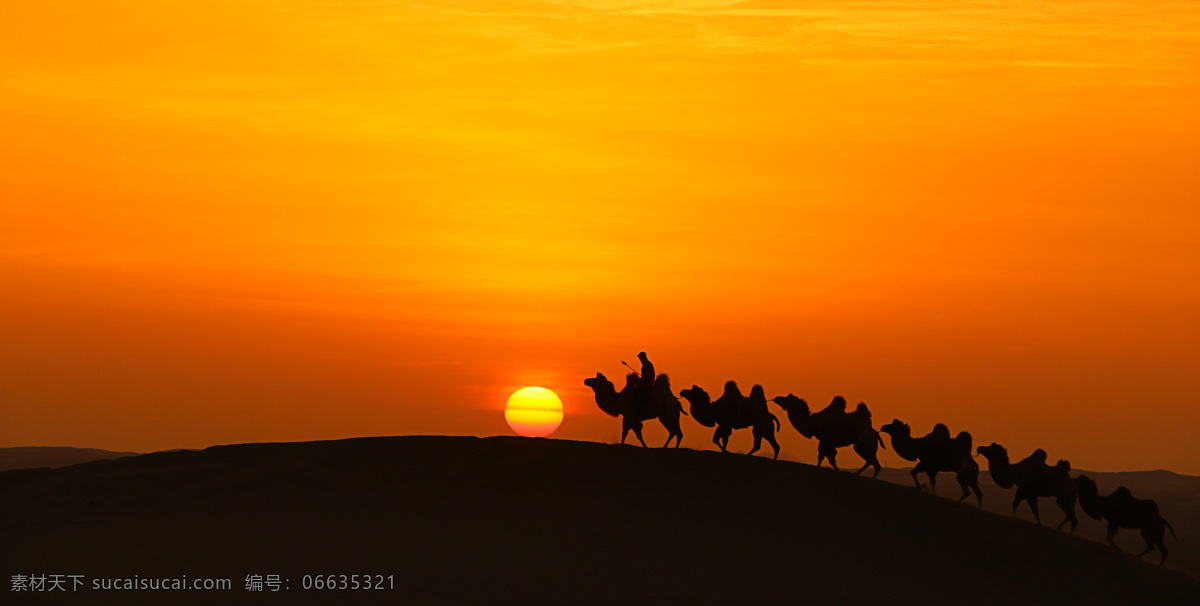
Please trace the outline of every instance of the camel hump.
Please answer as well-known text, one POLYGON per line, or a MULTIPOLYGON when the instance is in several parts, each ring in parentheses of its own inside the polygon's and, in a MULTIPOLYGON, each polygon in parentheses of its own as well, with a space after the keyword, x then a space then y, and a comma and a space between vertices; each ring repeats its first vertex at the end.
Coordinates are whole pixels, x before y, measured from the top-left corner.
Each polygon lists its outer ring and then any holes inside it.
POLYGON ((855 409, 855 413, 859 414, 866 417, 870 418, 871 414, 866 404, 862 402, 860 402, 855 409))
POLYGON ((1066 460, 1060 459, 1055 466, 1056 469, 1062 472, 1069 473, 1071 469, 1070 463, 1066 460))
POLYGON ((827 407, 814 414, 821 418, 839 417, 846 414, 846 400, 841 396, 835 396, 832 402, 827 407))
POLYGON ((845 398, 839 395, 834 397, 833 401, 831 403, 826 409, 833 412, 838 412, 845 413, 847 406, 845 398))
POLYGON ((669 377, 666 373, 662 373, 657 375, 654 382, 654 388, 660 390, 665 389, 673 394, 673 390, 672 392, 669 381, 669 377))
POLYGON ((964 446, 969 450, 972 445, 973 441, 973 436, 967 431, 961 431, 955 438, 958 443, 964 446))
POLYGON ((950 440, 950 432, 947 425, 941 423, 937 423, 929 435, 938 439, 950 440))
POLYGON ((953 456, 963 458, 969 458, 971 454, 973 442, 973 438, 969 432, 965 431, 960 431, 951 443, 950 452, 953 456))
POLYGON ((736 397, 743 397, 738 386, 735 381, 731 380, 727 381, 724 387, 724 391, 723 396, 736 397))
POLYGON ((1041 464, 1045 464, 1048 458, 1047 453, 1043 449, 1039 448, 1034 451, 1034 453, 1028 458, 1031 460, 1041 464))

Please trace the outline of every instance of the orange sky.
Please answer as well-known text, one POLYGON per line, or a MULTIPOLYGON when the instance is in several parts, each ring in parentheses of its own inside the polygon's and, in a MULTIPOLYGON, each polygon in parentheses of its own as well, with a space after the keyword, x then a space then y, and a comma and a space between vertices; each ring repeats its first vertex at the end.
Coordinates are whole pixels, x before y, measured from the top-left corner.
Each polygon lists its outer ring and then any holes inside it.
MULTIPOLYGON (((682 388, 697 383, 713 392, 728 378, 824 406, 836 393, 869 404, 880 423, 899 416, 922 433, 938 420, 1024 455, 1037 446, 1084 469, 1167 469, 1200 475, 1200 131, 1200 6, 1186 2, 573 1, 450 0, 435 3, 233 0, 0 2, 0 446, 69 445, 140 451, 239 442, 414 433, 507 434, 502 406, 515 387, 537 383, 561 394, 567 417, 555 437, 615 441, 620 423, 599 413, 581 381, 599 370, 615 378, 641 349, 682 388)), ((784 456, 812 462, 816 446, 784 426, 784 456)), ((684 418, 685 446, 709 446, 710 431, 684 418)), ((646 439, 661 443, 667 433, 655 424, 646 439)))

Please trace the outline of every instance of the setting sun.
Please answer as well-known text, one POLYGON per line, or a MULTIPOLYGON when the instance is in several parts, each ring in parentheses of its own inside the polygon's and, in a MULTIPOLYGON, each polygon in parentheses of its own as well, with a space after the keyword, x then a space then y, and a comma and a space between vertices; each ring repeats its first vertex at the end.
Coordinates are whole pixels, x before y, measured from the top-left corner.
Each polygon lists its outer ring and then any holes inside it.
POLYGON ((508 399, 505 410, 505 419, 514 432, 520 435, 530 437, 543 437, 551 435, 560 425, 563 419, 563 408, 561 400, 553 391, 540 387, 532 386, 519 389, 508 399))

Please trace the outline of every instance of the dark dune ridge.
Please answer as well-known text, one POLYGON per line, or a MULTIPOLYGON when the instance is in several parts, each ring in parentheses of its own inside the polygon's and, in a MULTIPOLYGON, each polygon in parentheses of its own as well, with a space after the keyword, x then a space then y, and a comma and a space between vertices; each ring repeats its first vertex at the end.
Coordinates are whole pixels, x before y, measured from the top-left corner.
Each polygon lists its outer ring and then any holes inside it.
POLYGON ((413 436, 319 442, 233 445, 96 462, 61 468, 0 472, 0 570, 5 575, 33 572, 115 577, 150 576, 226 577, 234 581, 231 591, 83 591, 73 594, 3 594, 2 603, 157 604, 527 603, 550 604, 1200 604, 1200 584, 1181 573, 1114 553, 1105 546, 893 484, 796 463, 706 451, 650 449, 544 439, 413 436), (303 574, 393 574, 396 590, 304 591, 300 587, 303 574), (245 592, 244 578, 254 574, 282 574, 291 588, 273 595, 245 592))
POLYGON ((60 447, 46 446, 32 446, 30 447, 16 447, 0 448, 0 471, 19 469, 43 467, 62 467, 97 460, 117 458, 140 454, 131 452, 117 452, 91 448, 60 447))

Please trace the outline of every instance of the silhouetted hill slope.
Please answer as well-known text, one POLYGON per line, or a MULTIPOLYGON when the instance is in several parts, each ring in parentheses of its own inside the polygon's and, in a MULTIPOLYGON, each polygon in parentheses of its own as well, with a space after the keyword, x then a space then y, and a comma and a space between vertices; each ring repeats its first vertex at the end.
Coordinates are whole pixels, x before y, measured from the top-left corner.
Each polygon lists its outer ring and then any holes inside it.
POLYGON ((122 452, 116 452, 91 448, 51 447, 37 446, 35 447, 18 447, 0 448, 0 471, 15 469, 46 467, 57 468, 97 460, 116 458, 135 455, 140 453, 122 452))
POLYGON ((94 462, 61 469, 0 472, 0 575, 30 572, 116 576, 229 577, 235 589, 219 593, 196 591, 131 592, 90 590, 66 596, 3 594, 3 603, 176 604, 536 603, 541 604, 1189 604, 1200 603, 1200 585, 1183 574, 1115 554, 1103 546, 1003 516, 992 515, 902 486, 801 464, 708 451, 643 449, 590 443, 526 438, 386 437, 323 442, 237 445, 94 462), (395 576, 396 591, 302 591, 302 574, 375 573, 395 576), (291 588, 273 596, 243 591, 246 574, 281 573, 291 588))
MULTIPOLYGON (((1081 470, 1072 470, 1071 476, 1087 475, 1097 481, 1101 494, 1107 494, 1123 485, 1129 488, 1137 498, 1152 499, 1158 502, 1162 514, 1174 528, 1178 541, 1167 536, 1166 545, 1170 553, 1166 565, 1189 574, 1200 580, 1200 477, 1183 475, 1163 470, 1131 472, 1097 472, 1081 470)), ((1003 515, 1011 515, 1014 490, 1000 488, 991 479, 990 474, 985 471, 980 474, 979 483, 985 495, 984 509, 1003 515)), ((1106 522, 1092 520, 1078 506, 1076 512, 1080 522, 1076 534, 1106 544, 1106 522)), ((1126 551, 1140 552, 1146 545, 1137 530, 1121 530, 1115 540, 1126 551)), ((1063 520, 1063 514, 1051 499, 1041 499, 1040 507, 1043 523, 1053 527, 1063 520)), ((956 500, 961 492, 952 474, 943 473, 938 475, 938 495, 956 500)), ((905 486, 912 486, 910 468, 900 469, 885 468, 879 477, 905 486)), ((1018 517, 1033 524, 1034 519, 1027 505, 1021 504, 1018 517)), ((1158 553, 1146 556, 1150 562, 1158 562, 1158 553)), ((922 482, 926 484, 926 477, 921 475, 922 482)), ((968 501, 974 502, 973 495, 968 501)))

